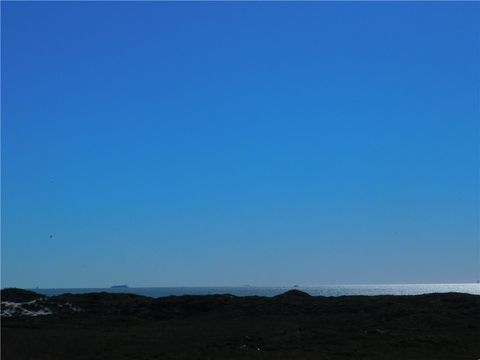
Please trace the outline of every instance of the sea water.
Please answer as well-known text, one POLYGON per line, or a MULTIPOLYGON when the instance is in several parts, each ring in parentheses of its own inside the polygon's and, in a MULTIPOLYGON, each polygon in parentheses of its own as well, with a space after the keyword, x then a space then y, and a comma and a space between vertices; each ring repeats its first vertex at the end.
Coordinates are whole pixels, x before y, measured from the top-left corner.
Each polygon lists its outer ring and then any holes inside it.
POLYGON ((440 293, 453 292, 480 295, 480 284, 476 283, 468 284, 398 284, 376 285, 328 285, 306 286, 242 286, 236 287, 232 286, 218 287, 143 287, 121 288, 69 288, 47 289, 31 289, 37 292, 48 296, 57 295, 65 293, 72 293, 77 294, 95 292, 126 293, 154 297, 193 295, 231 294, 237 296, 266 296, 271 297, 285 292, 294 289, 300 290, 314 296, 334 296, 357 295, 373 296, 374 295, 416 295, 434 293, 440 293))

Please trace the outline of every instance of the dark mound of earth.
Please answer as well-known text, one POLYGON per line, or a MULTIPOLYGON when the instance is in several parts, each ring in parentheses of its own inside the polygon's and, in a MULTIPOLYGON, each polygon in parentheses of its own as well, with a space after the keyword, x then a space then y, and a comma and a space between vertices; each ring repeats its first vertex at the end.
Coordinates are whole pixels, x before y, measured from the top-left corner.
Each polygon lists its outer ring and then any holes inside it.
POLYGON ((63 303, 70 303, 88 314, 102 314, 106 315, 111 314, 122 314, 126 315, 131 314, 139 314, 147 308, 155 299, 148 297, 132 294, 120 294, 104 292, 100 292, 98 293, 74 294, 69 293, 51 297, 52 301, 63 303))
POLYGON ((276 298, 285 299, 302 299, 311 298, 311 294, 310 296, 309 294, 299 290, 290 290, 282 294, 275 296, 276 298))
POLYGON ((18 289, 2 290, 2 301, 9 303, 2 320, 1 359, 36 360, 85 359, 319 359, 347 359, 470 360, 480 358, 480 296, 454 293, 411 296, 364 296, 314 297, 295 289, 275 297, 218 295, 200 296, 174 296, 153 298, 129 294, 95 293, 85 294, 67 294, 49 297, 18 289), (34 309, 26 308, 21 311, 12 311, 13 301, 25 302, 33 298, 43 315, 35 317, 34 309))
POLYGON ((42 298, 45 296, 32 291, 15 288, 8 288, 0 290, 0 296, 2 302, 14 302, 19 303, 32 301, 36 299, 42 298))

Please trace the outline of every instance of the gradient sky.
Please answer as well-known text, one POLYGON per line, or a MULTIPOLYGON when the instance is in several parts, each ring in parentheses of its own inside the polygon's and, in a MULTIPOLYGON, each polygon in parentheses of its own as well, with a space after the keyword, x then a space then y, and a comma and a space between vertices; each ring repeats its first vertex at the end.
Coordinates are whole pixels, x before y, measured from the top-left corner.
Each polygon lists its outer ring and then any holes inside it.
POLYGON ((131 286, 238 285, 285 285, 300 284, 474 282, 479 278, 479 3, 376 3, 170 3, 152 2, 136 3, 2 2, 2 287, 98 287, 125 283, 131 286))

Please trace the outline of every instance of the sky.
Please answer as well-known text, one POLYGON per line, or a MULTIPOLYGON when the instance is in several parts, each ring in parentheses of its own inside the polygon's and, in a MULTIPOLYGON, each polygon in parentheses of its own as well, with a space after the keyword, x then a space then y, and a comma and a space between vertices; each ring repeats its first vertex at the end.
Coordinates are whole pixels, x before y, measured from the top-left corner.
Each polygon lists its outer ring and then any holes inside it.
POLYGON ((325 284, 428 283, 474 282, 479 279, 479 2, 368 2, 362 3, 340 2, 141 2, 2 2, 1 47, 2 132, 1 287, 101 287, 119 284, 138 286, 308 285, 325 284))

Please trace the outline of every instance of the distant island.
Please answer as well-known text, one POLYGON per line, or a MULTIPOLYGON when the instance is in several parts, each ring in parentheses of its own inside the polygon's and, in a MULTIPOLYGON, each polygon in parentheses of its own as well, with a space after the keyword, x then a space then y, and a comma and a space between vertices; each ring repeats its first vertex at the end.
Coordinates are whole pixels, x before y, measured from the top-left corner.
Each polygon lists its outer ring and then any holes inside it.
POLYGON ((114 285, 109 288, 113 289, 124 289, 129 288, 128 285, 114 285))

